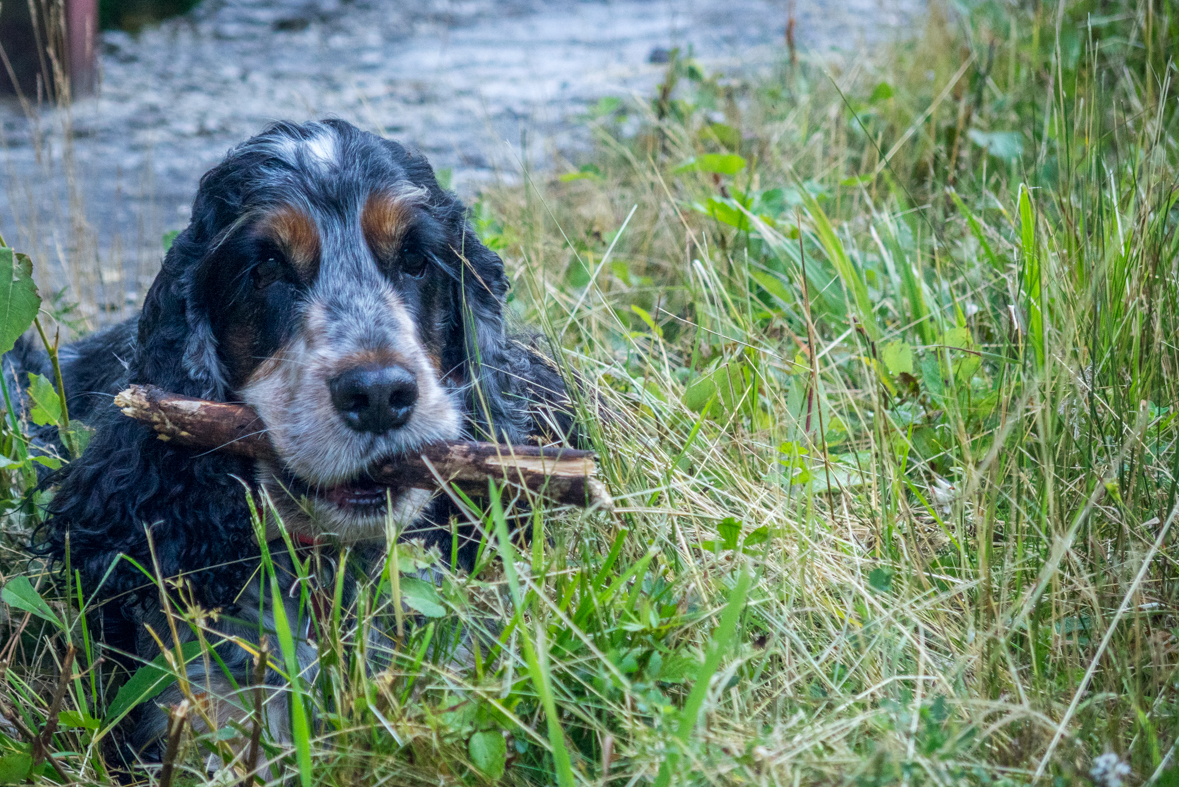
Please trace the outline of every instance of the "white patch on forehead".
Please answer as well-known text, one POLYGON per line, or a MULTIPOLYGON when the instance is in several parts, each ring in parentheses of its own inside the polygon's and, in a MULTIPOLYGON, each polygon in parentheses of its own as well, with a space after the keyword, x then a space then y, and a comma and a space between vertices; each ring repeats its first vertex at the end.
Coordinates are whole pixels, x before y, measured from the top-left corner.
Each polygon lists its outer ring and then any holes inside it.
POLYGON ((336 164, 338 159, 338 152, 336 138, 330 131, 326 131, 303 142, 302 148, 308 161, 321 167, 327 168, 336 164))

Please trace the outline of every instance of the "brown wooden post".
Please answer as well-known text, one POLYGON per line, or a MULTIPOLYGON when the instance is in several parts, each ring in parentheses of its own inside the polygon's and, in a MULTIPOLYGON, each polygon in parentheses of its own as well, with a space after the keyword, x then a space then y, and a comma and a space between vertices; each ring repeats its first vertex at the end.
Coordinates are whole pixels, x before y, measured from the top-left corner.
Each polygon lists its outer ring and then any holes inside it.
POLYGON ((64 0, 66 5, 66 34, 68 54, 68 71, 70 78, 72 96, 76 97, 91 93, 96 85, 96 46, 98 30, 98 0, 64 0))
POLYGON ((96 83, 96 46, 98 30, 97 0, 5 0, 0 6, 0 92, 12 94, 19 92, 30 100, 59 98, 54 63, 55 57, 70 82, 70 96, 77 97, 92 92, 96 83))

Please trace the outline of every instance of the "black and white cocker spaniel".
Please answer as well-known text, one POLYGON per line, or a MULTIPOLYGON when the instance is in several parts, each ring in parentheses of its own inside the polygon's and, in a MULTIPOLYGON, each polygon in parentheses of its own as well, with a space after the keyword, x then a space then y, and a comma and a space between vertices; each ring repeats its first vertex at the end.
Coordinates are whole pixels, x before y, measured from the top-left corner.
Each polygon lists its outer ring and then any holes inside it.
MULTIPOLYGON (((61 352, 71 411, 97 430, 84 453, 63 471, 33 549, 80 572, 84 589, 108 602, 104 636, 112 646, 148 660, 160 652, 146 628, 168 640, 160 593, 125 556, 167 578, 183 576, 194 599, 205 609, 220 609, 224 634, 255 642, 276 624, 258 577, 259 550, 247 497, 270 497, 288 529, 305 542, 382 543, 391 519, 405 535, 439 545, 443 555, 468 566, 478 545, 468 525, 454 526, 449 498, 414 489, 392 490, 389 511, 385 489, 366 480, 366 471, 377 463, 434 441, 465 437, 515 443, 566 440, 573 428, 564 382, 551 360, 505 330, 504 306, 508 283, 501 259, 479 241, 458 198, 440 187, 426 158, 339 120, 299 124, 279 123, 237 147, 201 179, 189 226, 175 238, 137 318, 80 341, 61 352), (113 407, 110 396, 130 383, 151 384, 182 395, 250 404, 257 412, 282 461, 260 462, 172 445, 113 407)), ((224 665, 205 675, 202 658, 190 663, 191 680, 203 690, 226 697, 250 683, 250 653, 227 645, 217 651, 224 665)), ((148 757, 167 726, 161 709, 146 710, 130 739, 148 757)), ((45 371, 46 360, 23 343, 8 358, 17 371, 45 371)), ((302 630, 299 661, 308 669, 316 657, 302 630)), ((166 693, 156 706, 179 699, 166 693)), ((270 724, 281 735, 281 717, 270 724)))

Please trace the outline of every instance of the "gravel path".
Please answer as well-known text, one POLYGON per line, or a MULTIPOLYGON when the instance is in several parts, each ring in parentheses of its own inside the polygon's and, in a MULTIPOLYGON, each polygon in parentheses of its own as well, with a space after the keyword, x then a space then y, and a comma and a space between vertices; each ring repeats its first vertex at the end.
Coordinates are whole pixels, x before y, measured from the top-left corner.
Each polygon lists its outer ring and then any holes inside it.
MULTIPOLYGON (((207 0, 192 13, 133 37, 120 31, 103 34, 99 95, 76 102, 69 116, 50 110, 31 122, 16 101, 0 103, 0 139, 4 166, 0 190, 0 234, 38 256, 43 286, 96 292, 84 309, 117 312, 137 300, 159 261, 161 233, 184 226, 198 178, 232 146, 274 120, 337 116, 393 137, 426 153, 437 167, 453 168, 455 188, 470 195, 481 181, 519 172, 521 156, 541 166, 586 144, 573 119, 590 103, 605 95, 649 94, 666 67, 650 61, 653 49, 688 45, 711 68, 770 62, 781 53, 788 0, 597 0, 416 0, 207 0), (66 123, 73 125, 72 145, 63 144, 66 123)), ((815 50, 851 46, 900 31, 920 13, 923 0, 794 0, 799 46, 815 50)))

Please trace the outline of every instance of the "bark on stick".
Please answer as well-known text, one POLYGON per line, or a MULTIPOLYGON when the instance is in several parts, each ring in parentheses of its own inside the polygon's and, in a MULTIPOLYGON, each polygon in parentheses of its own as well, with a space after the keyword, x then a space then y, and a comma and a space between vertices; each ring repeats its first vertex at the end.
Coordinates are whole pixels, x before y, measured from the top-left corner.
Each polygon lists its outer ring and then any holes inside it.
MULTIPOLYGON (((487 495, 489 479, 523 486, 538 495, 561 504, 612 509, 612 501, 604 483, 593 477, 596 471, 593 452, 570 449, 474 442, 448 442, 429 445, 371 470, 370 475, 375 482, 392 486, 437 489, 440 477, 475 498, 487 495)), ((116 395, 115 403, 124 414, 151 426, 162 440, 197 449, 216 450, 260 460, 279 459, 257 413, 245 405, 207 401, 168 393, 152 385, 133 385, 116 395)))

